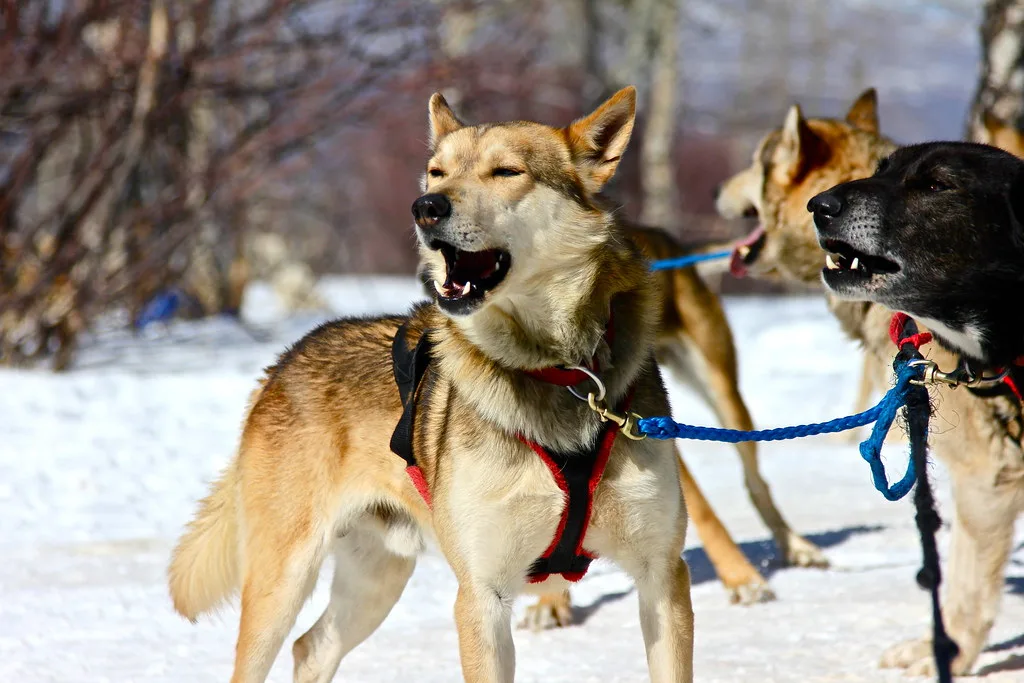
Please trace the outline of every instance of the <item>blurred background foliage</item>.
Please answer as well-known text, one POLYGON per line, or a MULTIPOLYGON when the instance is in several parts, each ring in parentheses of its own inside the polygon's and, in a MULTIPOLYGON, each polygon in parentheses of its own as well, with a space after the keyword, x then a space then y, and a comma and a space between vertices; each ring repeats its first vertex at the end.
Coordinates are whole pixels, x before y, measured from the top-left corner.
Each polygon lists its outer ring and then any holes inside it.
MULTIPOLYGON (((409 213, 426 156, 426 100, 440 89, 466 121, 526 118, 562 125, 626 83, 638 85, 641 100, 637 133, 611 193, 628 215, 664 227, 689 244, 728 240, 750 228, 714 216, 713 187, 747 163, 756 141, 797 101, 810 116, 840 116, 862 89, 878 88, 883 132, 901 142, 961 137, 986 108, 1019 125, 1022 6, 1017 0, 885 0, 386 0, 0 0, 0 363, 21 364, 44 357, 65 368, 79 336, 99 317, 117 312, 136 326, 165 315, 237 314, 247 282, 268 278, 292 308, 318 305, 311 283, 324 273, 414 273, 415 255, 409 213)), ((727 291, 763 291, 763 286, 726 279, 717 285, 727 291)))

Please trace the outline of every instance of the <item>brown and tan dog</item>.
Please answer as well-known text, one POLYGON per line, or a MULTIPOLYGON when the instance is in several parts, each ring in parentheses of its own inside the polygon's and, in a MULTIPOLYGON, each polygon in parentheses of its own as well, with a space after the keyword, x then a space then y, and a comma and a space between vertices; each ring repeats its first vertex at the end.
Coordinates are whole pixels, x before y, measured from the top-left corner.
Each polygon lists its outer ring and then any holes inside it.
MULTIPOLYGON (((512 598, 529 586, 526 578, 569 514, 563 490, 535 448, 564 453, 612 443, 603 477, 596 481, 582 547, 621 565, 636 581, 651 679, 658 682, 692 681, 693 622, 688 570, 681 556, 687 521, 674 450, 669 443, 615 436, 584 401, 530 373, 543 369, 595 363, 613 407, 664 415, 669 405, 652 351, 659 296, 645 261, 593 197, 614 173, 634 126, 635 90, 621 91, 590 115, 561 130, 529 122, 463 127, 439 94, 430 99, 432 153, 424 180, 425 195, 414 204, 421 254, 440 290, 436 303, 419 305, 406 317, 342 320, 320 326, 280 357, 252 396, 237 457, 214 487, 176 549, 169 574, 175 609, 193 620, 240 588, 242 613, 232 681, 263 682, 328 553, 337 559, 330 603, 320 620, 294 645, 295 681, 330 681, 343 656, 374 631, 398 599, 427 540, 435 540, 460 582, 455 611, 465 681, 513 681, 515 665, 510 622, 512 598), (389 438, 404 409, 392 375, 391 344, 403 324, 410 344, 429 334, 431 360, 415 400, 414 451, 432 507, 407 475, 404 461, 389 450, 389 438)), ((534 587, 548 593, 567 584, 554 574, 534 587)))
MULTIPOLYGON (((1002 591, 1005 568, 1012 546, 1014 521, 1024 486, 1024 455, 1021 405, 1012 397, 943 388, 934 389, 937 428, 930 439, 935 454, 950 470, 956 512, 945 578, 944 614, 949 632, 961 649, 953 668, 958 675, 970 671, 994 623, 1002 591)), ((879 162, 897 147, 879 134, 873 90, 858 98, 846 120, 805 119, 797 106, 790 109, 783 127, 765 135, 750 167, 727 182, 719 199, 719 210, 732 217, 751 207, 757 211, 763 226, 753 248, 735 255, 750 273, 818 285, 824 260, 807 205, 811 197, 838 184, 872 175, 879 162)), ((890 367, 895 350, 886 332, 893 311, 877 304, 830 299, 829 304, 845 331, 863 344, 869 360, 879 370, 890 367)), ((901 667, 915 675, 935 675, 929 640, 917 639, 891 647, 882 657, 882 666, 901 667)), ((934 343, 924 347, 927 355, 945 369, 956 367, 958 357, 934 343)))

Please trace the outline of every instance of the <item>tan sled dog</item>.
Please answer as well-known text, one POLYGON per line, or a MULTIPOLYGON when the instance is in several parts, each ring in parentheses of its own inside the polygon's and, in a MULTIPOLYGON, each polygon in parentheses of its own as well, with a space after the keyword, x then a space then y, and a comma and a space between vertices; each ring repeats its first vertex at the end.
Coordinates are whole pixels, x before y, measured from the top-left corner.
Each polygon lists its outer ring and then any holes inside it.
MULTIPOLYGON (((343 656, 373 632, 398 600, 426 540, 435 540, 459 579, 455 610, 464 680, 512 682, 515 668, 510 621, 511 599, 526 588, 531 569, 566 524, 567 497, 542 457, 610 443, 604 475, 593 482, 580 551, 619 562, 636 580, 651 680, 658 682, 692 681, 693 624, 688 570, 681 556, 687 522, 674 451, 668 442, 631 440, 601 422, 596 412, 546 377, 572 371, 565 367, 594 364, 606 389, 606 405, 653 415, 668 411, 667 398, 651 351, 658 295, 644 261, 592 198, 614 173, 634 126, 635 91, 628 87, 590 115, 562 129, 522 122, 468 127, 459 122, 439 94, 429 100, 432 152, 424 182, 425 195, 414 204, 420 248, 440 291, 435 304, 418 306, 406 317, 343 320, 320 326, 279 358, 252 397, 237 458, 214 487, 175 551, 168 576, 176 610, 193 620, 241 587, 241 618, 233 682, 263 682, 328 552, 337 562, 329 606, 315 625, 294 644, 295 681, 330 681, 343 656), (411 347, 428 334, 430 363, 417 394, 411 446, 422 477, 407 476, 405 461, 389 450, 389 439, 404 410, 392 373, 392 344, 401 325, 411 347)), ((567 584, 554 574, 535 587, 545 591, 567 584)))
MULTIPOLYGON (((951 547, 945 562, 943 610, 948 631, 962 652, 954 662, 954 674, 968 673, 984 646, 999 609, 1006 564, 1012 549, 1014 522, 1024 489, 1024 418, 1018 400, 1005 394, 983 395, 964 389, 932 388, 936 410, 931 444, 935 455, 950 469, 955 507, 951 547)), ((731 217, 743 206, 755 207, 765 228, 757 252, 741 254, 749 271, 816 285, 826 256, 819 246, 807 204, 812 196, 837 184, 872 175, 879 161, 895 149, 895 144, 879 135, 873 90, 859 97, 846 121, 804 119, 798 107, 791 109, 782 128, 765 135, 751 167, 726 183, 719 199, 719 210, 731 217)), ((861 342, 878 368, 890 367, 895 350, 887 334, 891 311, 877 304, 830 300, 829 304, 846 332, 861 342)), ((882 666, 905 668, 910 674, 934 676, 934 665, 928 639, 916 639, 891 647, 882 657, 882 666)), ((958 358, 933 342, 922 350, 945 370, 956 366, 958 358)))
MULTIPOLYGON (((757 147, 750 166, 723 183, 715 203, 722 217, 733 218, 756 213, 760 222, 733 254, 730 270, 736 276, 750 275, 771 279, 820 285, 820 250, 814 237, 813 223, 806 219, 806 202, 817 193, 842 182, 871 175, 878 161, 897 146, 879 134, 876 91, 870 88, 858 97, 843 120, 820 118, 804 120, 798 106, 790 108, 784 127, 766 134, 757 147)), ((872 353, 864 354, 859 386, 854 408, 857 413, 866 409, 874 392, 888 386, 889 362, 879 363, 872 353)), ((858 441, 855 431, 847 438, 858 441)))

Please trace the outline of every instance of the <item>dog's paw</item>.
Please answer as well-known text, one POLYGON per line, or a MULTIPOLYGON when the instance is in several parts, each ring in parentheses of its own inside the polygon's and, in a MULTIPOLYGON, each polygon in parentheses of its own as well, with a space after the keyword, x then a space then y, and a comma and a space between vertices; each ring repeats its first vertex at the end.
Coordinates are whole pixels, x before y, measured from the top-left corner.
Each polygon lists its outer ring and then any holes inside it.
POLYGON ((542 595, 536 604, 532 605, 527 608, 523 619, 519 622, 518 627, 531 630, 535 632, 550 629, 565 627, 571 625, 573 620, 570 597, 567 591, 560 594, 542 595))
POLYGON ((880 668, 902 668, 907 670, 908 675, 918 675, 910 674, 912 670, 916 671, 919 667, 924 666, 922 662, 931 662, 932 653, 931 640, 926 638, 920 638, 903 642, 889 648, 883 653, 880 662, 880 668))
MULTIPOLYGON (((937 674, 931 638, 920 638, 903 642, 891 647, 884 652, 880 661, 880 668, 903 668, 907 676, 916 676, 934 678, 937 674)), ((951 667, 952 673, 956 676, 963 676, 968 674, 973 665, 973 658, 967 658, 962 654, 953 660, 951 667)))
POLYGON ((830 562, 821 549, 809 541, 795 534, 790 534, 787 546, 784 550, 784 558, 787 566, 802 567, 825 568, 830 567, 830 562))
POLYGON ((765 581, 759 578, 758 580, 728 588, 729 598, 731 604, 749 605, 776 600, 776 596, 765 581))

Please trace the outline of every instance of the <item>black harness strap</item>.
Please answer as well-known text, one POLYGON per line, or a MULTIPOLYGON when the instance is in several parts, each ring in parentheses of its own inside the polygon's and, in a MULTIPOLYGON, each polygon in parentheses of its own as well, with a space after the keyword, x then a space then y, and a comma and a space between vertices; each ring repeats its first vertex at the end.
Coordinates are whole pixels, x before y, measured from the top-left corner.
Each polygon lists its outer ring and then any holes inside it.
POLYGON ((566 495, 566 507, 552 543, 542 556, 531 565, 529 576, 531 582, 544 581, 550 574, 560 574, 570 581, 577 581, 587 572, 594 557, 582 550, 582 542, 588 527, 592 501, 591 484, 596 473, 595 469, 601 459, 601 449, 607 445, 607 431, 603 431, 592 447, 584 451, 561 453, 544 449, 537 444, 526 442, 541 458, 551 471, 556 482, 566 495))
MULTIPOLYGON (((935 508, 935 502, 928 475, 927 436, 931 408, 927 389, 923 386, 915 386, 908 395, 906 409, 911 455, 917 474, 917 481, 914 492, 915 518, 919 533, 923 557, 922 567, 917 576, 918 585, 930 592, 933 616, 933 651, 939 683, 952 683, 951 665, 959 651, 957 644, 951 639, 945 630, 939 597, 941 578, 940 564, 935 535, 941 525, 941 520, 935 508)), ((894 365, 923 357, 913 344, 908 342, 901 346, 894 365)), ((917 332, 916 324, 911 320, 907 320, 902 337, 908 337, 917 332)))
POLYGON ((430 354, 432 346, 426 329, 421 335, 413 350, 409 349, 406 342, 408 321, 400 326, 396 332, 392 346, 393 372, 403 406, 403 413, 390 439, 390 449, 405 460, 409 468, 417 465, 413 449, 413 441, 416 406, 416 392, 431 359, 430 354))

